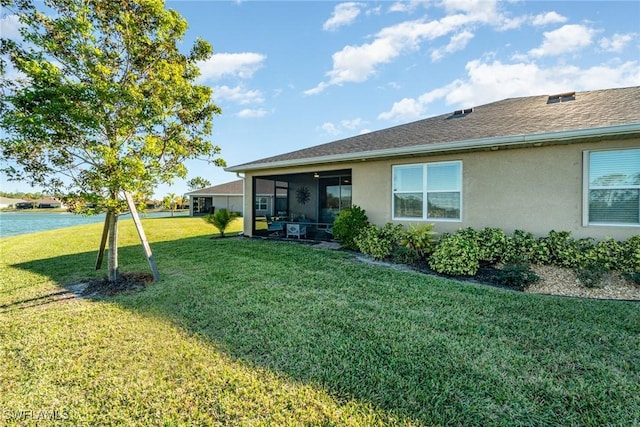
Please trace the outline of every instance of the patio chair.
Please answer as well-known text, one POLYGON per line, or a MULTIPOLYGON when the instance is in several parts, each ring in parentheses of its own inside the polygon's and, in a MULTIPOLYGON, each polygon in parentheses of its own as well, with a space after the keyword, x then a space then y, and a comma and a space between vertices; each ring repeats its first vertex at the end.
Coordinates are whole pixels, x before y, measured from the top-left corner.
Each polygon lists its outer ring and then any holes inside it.
POLYGON ((306 239, 307 235, 307 226, 299 223, 288 223, 287 226, 287 231, 286 237, 288 238, 291 236, 296 236, 299 240, 303 235, 306 239))
POLYGON ((273 221, 273 222, 267 224, 267 229, 270 233, 270 236, 279 236, 281 232, 285 231, 284 230, 284 226, 282 222, 278 221, 273 221))

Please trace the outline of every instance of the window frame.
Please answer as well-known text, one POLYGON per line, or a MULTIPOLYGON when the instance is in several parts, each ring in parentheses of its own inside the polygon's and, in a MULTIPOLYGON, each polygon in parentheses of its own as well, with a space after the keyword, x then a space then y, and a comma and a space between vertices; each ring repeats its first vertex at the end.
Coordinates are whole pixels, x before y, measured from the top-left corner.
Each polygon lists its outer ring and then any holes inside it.
MULTIPOLYGON (((590 157, 592 153, 605 152, 619 152, 629 150, 638 150, 638 147, 626 147, 622 148, 617 148, 594 150, 587 150, 583 151, 583 176, 582 182, 583 186, 582 223, 583 227, 592 227, 596 226, 615 227, 640 228, 640 221, 636 223, 608 222, 592 222, 589 220, 590 204, 590 190, 592 189, 590 183, 590 157)), ((638 189, 640 192, 640 185, 632 185, 628 186, 624 186, 624 188, 638 189)), ((640 212, 640 200, 638 208, 640 212)))
POLYGON ((256 195, 255 198, 255 210, 258 211, 265 211, 269 209, 268 197, 256 195), (264 199, 264 208, 262 208, 262 202, 264 199))
POLYGON ((431 162, 392 165, 391 184, 391 216, 393 221, 418 221, 441 222, 459 223, 463 221, 463 164, 462 160, 453 160, 449 161, 431 162), (428 212, 428 194, 449 193, 452 192, 459 193, 459 218, 449 218, 429 217, 428 212), (459 185, 456 190, 428 190, 428 184, 427 179, 429 166, 437 166, 450 165, 452 164, 458 165, 459 171, 458 179, 459 185), (422 193, 422 217, 401 217, 395 215, 395 198, 396 194, 404 194, 414 193, 422 193), (422 166, 422 190, 414 190, 396 191, 394 186, 396 170, 409 167, 417 167, 422 166))

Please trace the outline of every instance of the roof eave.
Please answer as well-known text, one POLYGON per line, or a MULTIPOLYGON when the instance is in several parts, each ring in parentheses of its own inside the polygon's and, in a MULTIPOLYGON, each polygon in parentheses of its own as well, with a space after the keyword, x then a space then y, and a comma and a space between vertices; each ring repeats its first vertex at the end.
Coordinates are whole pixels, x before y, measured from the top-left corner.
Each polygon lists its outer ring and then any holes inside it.
POLYGON ((265 169, 269 169, 351 161, 361 161, 379 158, 426 154, 445 153, 453 151, 467 151, 481 149, 520 146, 546 143, 550 142, 557 143, 570 143, 576 140, 581 140, 593 138, 608 138, 626 136, 636 134, 640 135, 640 122, 622 125, 537 134, 520 135, 448 142, 361 152, 286 160, 233 166, 224 169, 229 172, 241 172, 265 169))

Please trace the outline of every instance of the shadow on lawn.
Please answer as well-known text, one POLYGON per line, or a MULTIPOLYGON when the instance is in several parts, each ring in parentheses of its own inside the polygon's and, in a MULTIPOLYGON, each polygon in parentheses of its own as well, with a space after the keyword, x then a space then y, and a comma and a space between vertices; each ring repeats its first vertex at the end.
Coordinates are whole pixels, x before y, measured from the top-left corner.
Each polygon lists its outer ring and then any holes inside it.
MULTIPOLYGON (((401 417, 428 423, 453 421, 457 424, 493 424, 508 412, 516 420, 530 416, 525 408, 516 408, 506 403, 499 408, 490 393, 509 394, 513 385, 503 386, 504 371, 476 364, 477 357, 501 357, 500 350, 484 348, 487 334, 496 336, 495 342, 510 346, 548 345, 554 341, 545 336, 538 337, 532 342, 518 343, 518 326, 509 331, 510 314, 529 305, 534 299, 525 301, 514 294, 482 289, 470 285, 463 287, 424 282, 432 279, 410 273, 399 284, 400 273, 381 269, 372 270, 349 260, 342 254, 289 243, 266 242, 243 238, 214 239, 204 236, 151 244, 163 280, 148 287, 142 292, 106 299, 129 309, 166 317, 179 326, 210 341, 233 357, 286 375, 296 380, 321 386, 340 401, 356 399, 401 417), (479 303, 487 291, 499 302, 489 305, 479 303)), ((100 277, 92 270, 95 254, 84 253, 30 262, 13 266, 48 276, 70 289, 78 281, 69 282, 69 270, 86 263, 87 278, 100 277)), ((121 266, 148 272, 141 247, 120 247, 121 266)), ((540 409, 549 420, 565 407, 540 409)), ((547 319, 534 316, 529 321, 544 323, 547 319)), ((546 306, 563 303, 548 299, 546 306)), ((566 317, 576 316, 569 307, 566 317)))

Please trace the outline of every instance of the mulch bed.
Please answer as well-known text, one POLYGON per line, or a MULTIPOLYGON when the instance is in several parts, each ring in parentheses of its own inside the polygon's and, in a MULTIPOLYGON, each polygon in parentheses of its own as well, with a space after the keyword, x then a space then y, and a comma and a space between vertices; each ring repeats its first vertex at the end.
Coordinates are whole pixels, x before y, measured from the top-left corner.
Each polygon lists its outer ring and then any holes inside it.
POLYGON ((86 285, 80 294, 83 297, 110 296, 122 293, 130 293, 137 292, 154 282, 154 276, 150 273, 133 272, 129 273, 121 273, 117 281, 111 282, 106 278, 95 279, 82 283, 86 285))

